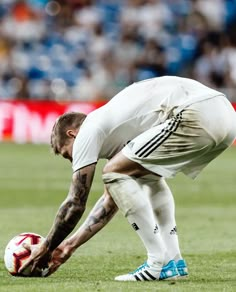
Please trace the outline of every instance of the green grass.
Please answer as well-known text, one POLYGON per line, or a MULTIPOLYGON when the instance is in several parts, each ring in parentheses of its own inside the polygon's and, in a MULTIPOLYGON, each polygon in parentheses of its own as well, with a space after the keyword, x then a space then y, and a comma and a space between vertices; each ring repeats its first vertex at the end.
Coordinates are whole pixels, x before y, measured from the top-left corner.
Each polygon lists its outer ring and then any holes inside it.
MULTIPOLYGON (((236 166, 235 161, 236 147, 232 147, 214 161, 207 168, 195 182, 181 175, 169 181, 176 200, 176 214, 182 252, 189 265, 190 276, 188 280, 174 283, 162 282, 128 283, 118 283, 113 280, 114 276, 134 269, 145 260, 145 252, 138 238, 122 216, 118 214, 109 225, 86 244, 76 251, 73 257, 54 274, 48 278, 19 278, 10 276, 5 269, 2 257, 0 263, 0 291, 106 291, 175 291, 179 292, 200 291, 236 291, 236 198, 235 194, 236 178, 236 166)), ((70 183, 71 171, 70 164, 58 157, 54 157, 50 152, 48 146, 16 145, 12 144, 0 144, 0 253, 3 257, 5 247, 10 238, 21 232, 30 231, 46 235, 51 225, 58 207, 66 195, 70 183)), ((88 211, 101 193, 103 189, 99 173, 95 177, 94 185, 88 203, 88 211)), ((103 165, 99 164, 98 173, 103 165)))

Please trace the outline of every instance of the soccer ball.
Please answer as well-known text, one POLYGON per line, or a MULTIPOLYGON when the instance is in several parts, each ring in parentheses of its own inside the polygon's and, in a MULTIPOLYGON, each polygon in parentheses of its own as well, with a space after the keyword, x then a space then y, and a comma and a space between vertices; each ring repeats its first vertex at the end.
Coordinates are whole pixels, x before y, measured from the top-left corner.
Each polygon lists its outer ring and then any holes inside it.
POLYGON ((6 247, 4 256, 4 260, 5 266, 9 273, 14 276, 30 276, 31 272, 31 267, 26 268, 20 275, 18 272, 19 268, 26 262, 29 257, 31 252, 23 247, 23 243, 28 243, 26 244, 31 245, 38 244, 44 240, 44 238, 40 235, 33 233, 27 232, 29 233, 22 233, 16 236, 10 240, 6 247))

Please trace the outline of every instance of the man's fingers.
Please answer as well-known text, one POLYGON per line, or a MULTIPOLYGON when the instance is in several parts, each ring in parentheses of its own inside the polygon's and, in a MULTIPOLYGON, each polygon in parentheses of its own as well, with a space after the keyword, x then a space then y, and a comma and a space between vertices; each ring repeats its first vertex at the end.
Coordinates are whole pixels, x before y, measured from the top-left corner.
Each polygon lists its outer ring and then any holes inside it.
MULTIPOLYGON (((21 267, 18 271, 18 273, 22 273, 31 263, 31 258, 29 258, 21 267)), ((25 249, 31 252, 31 246, 26 243, 24 243, 22 244, 25 249)))
POLYGON ((30 251, 30 255, 29 257, 18 271, 19 274, 23 273, 28 267, 27 274, 29 274, 29 270, 32 276, 37 275, 35 276, 39 276, 39 270, 41 274, 42 269, 48 267, 48 263, 51 256, 51 255, 48 251, 46 246, 42 244, 36 245, 32 245, 24 244, 23 246, 26 250, 30 251))
POLYGON ((25 269, 31 265, 32 261, 32 260, 30 257, 21 267, 18 271, 18 273, 22 273, 25 269))
POLYGON ((32 275, 35 270, 37 266, 38 262, 36 261, 34 261, 31 268, 31 271, 32 275))
POLYGON ((22 246, 27 250, 31 252, 31 246, 29 244, 25 243, 23 243, 22 246))

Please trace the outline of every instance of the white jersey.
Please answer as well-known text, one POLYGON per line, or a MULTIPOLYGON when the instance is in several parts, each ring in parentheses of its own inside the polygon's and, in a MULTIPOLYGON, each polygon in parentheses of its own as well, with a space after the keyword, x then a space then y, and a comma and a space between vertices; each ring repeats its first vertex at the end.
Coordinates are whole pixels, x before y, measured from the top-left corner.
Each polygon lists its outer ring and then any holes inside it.
POLYGON ((182 110, 190 105, 222 94, 221 92, 211 89, 196 81, 190 79, 171 76, 165 76, 146 80, 133 84, 120 92, 115 97, 102 107, 88 114, 78 133, 73 146, 73 152, 72 156, 73 160, 72 167, 74 171, 96 162, 101 158, 110 159, 116 154, 131 140, 150 128, 162 123, 172 115, 178 114, 182 110))

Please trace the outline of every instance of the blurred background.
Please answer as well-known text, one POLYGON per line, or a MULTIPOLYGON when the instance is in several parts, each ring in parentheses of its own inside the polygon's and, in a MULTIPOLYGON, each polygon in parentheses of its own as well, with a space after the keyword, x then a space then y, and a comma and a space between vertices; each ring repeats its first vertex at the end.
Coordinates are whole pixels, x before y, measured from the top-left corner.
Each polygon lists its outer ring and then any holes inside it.
POLYGON ((234 92, 236 87, 236 0, 230 0, 88 0, 0 0, 0 99, 60 100, 87 101, 102 99, 108 100, 120 90, 134 81, 156 76, 169 75, 178 75, 193 78, 215 88, 219 88, 228 94, 229 99, 235 100, 234 92))
POLYGON ((142 79, 165 75, 177 75, 196 79, 211 87, 218 89, 227 94, 230 101, 235 102, 236 76, 236 0, 88 0, 0 0, 0 137, 20 142, 29 141, 42 142, 46 141, 56 116, 68 110, 79 110, 87 113, 101 105, 93 102, 101 101, 105 102, 126 86, 142 79), (36 132, 45 133, 45 138, 34 139, 31 133, 21 138, 23 132, 31 132, 33 128, 26 129, 29 119, 37 124, 36 132), (58 102, 73 102, 69 105, 55 112, 58 102), (49 101, 55 103, 35 103, 32 109, 32 102, 49 101), (19 129, 18 123, 23 123, 23 129, 19 129))

